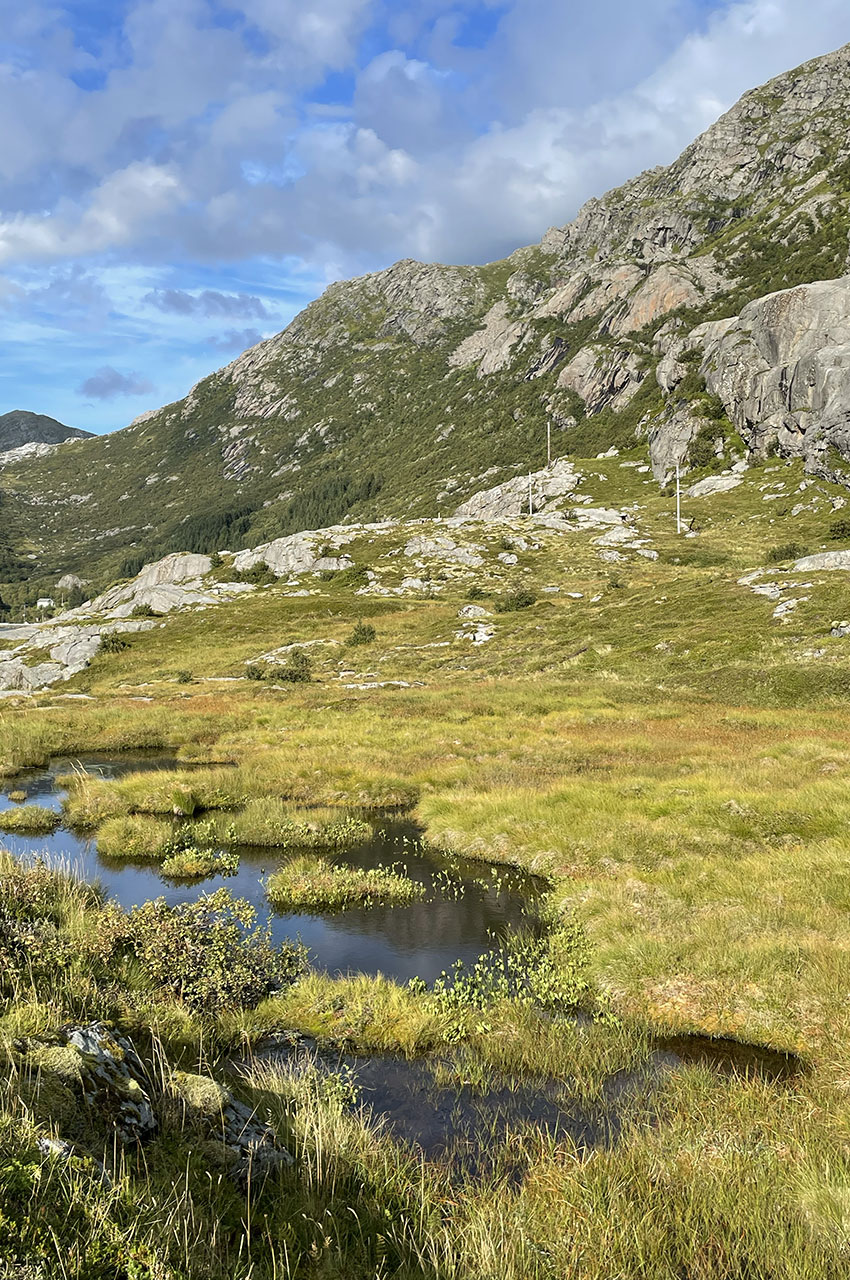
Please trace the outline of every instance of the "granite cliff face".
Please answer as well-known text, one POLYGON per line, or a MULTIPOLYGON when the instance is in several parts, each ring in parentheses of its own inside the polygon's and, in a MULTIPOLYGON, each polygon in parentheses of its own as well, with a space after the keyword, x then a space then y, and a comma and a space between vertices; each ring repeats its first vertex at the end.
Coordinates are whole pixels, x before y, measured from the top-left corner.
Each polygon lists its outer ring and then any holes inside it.
POLYGON ((144 415, 123 431, 5 469, 3 484, 9 516, 50 572, 82 571, 94 563, 113 575, 129 552, 149 561, 176 550, 204 553, 218 546, 246 546, 345 521, 449 514, 478 492, 504 484, 545 462, 547 423, 552 425, 555 456, 581 459, 613 446, 642 450, 662 484, 678 464, 701 475, 745 462, 749 453, 803 454, 809 469, 850 483, 847 310, 850 218, 850 45, 751 91, 667 168, 653 169, 585 206, 574 220, 502 262, 480 267, 451 267, 403 261, 384 271, 333 285, 285 329, 198 384, 184 400, 144 415))

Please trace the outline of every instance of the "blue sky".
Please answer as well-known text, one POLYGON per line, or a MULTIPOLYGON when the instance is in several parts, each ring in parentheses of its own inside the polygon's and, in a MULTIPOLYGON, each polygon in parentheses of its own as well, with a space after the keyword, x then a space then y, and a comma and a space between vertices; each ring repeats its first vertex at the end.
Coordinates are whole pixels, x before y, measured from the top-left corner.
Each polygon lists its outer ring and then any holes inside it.
POLYGON ((781 71, 850 40, 850 13, 844 0, 467 0, 29 0, 0 1, 0 409, 29 408, 97 432, 122 427, 139 413, 184 395, 194 381, 283 326, 333 279, 386 266, 400 257, 462 262, 490 261, 568 221, 583 202, 650 165, 667 162, 744 91, 781 71))

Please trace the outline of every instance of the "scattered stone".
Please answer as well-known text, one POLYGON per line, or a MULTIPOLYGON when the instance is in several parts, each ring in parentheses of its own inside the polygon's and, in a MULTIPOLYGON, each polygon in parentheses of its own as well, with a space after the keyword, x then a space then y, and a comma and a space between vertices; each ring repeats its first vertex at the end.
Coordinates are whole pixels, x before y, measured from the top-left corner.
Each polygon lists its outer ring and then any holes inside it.
POLYGON ((730 491, 739 486, 743 478, 739 473, 708 477, 696 483, 685 491, 687 497, 698 498, 712 496, 730 491))
POLYGON ((802 571, 819 570, 850 570, 850 550, 837 550, 813 554, 802 558, 794 563, 794 569, 802 571))

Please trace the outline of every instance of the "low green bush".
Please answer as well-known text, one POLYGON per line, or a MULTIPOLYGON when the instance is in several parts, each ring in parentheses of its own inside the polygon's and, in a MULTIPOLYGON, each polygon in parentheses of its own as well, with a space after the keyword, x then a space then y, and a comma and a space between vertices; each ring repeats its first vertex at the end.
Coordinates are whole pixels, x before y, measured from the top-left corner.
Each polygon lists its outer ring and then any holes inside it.
POLYGON ((202 1011, 249 1007, 294 981, 306 969, 306 952, 301 944, 286 942, 277 948, 272 941, 269 927, 261 928, 256 925, 256 912, 246 900, 235 898, 223 887, 192 902, 169 906, 162 897, 134 909, 127 918, 126 943, 155 985, 169 990, 191 1008, 202 1011))
POLYGON ((346 646, 351 647, 371 643, 375 641, 376 637, 376 630, 374 626, 359 619, 346 641, 346 646))
POLYGON ((766 556, 766 564, 776 564, 799 559, 808 554, 808 548, 803 545, 793 541, 786 543, 780 544, 769 549, 766 556))
POLYGON ((109 654, 113 654, 121 652, 125 650, 129 647, 129 642, 122 634, 113 631, 103 635, 101 638, 100 648, 102 652, 109 654))
POLYGON ((293 683, 309 682, 312 677, 312 662, 307 652, 302 649, 295 649, 290 654, 285 664, 271 664, 266 671, 265 679, 276 682, 293 683))
POLYGON ((508 592, 497 600, 494 607, 498 613, 518 612, 530 607, 537 601, 537 594, 528 587, 519 587, 508 592))

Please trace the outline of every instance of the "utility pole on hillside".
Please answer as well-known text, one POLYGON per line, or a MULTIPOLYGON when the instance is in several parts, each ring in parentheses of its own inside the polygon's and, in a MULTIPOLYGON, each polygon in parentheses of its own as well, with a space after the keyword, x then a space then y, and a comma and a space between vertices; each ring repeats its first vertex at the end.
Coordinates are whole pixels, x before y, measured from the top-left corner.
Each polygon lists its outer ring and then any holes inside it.
POLYGON ((678 461, 676 464, 676 511, 677 533, 681 534, 682 529, 681 518, 680 476, 680 467, 678 461))

